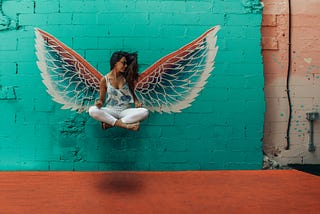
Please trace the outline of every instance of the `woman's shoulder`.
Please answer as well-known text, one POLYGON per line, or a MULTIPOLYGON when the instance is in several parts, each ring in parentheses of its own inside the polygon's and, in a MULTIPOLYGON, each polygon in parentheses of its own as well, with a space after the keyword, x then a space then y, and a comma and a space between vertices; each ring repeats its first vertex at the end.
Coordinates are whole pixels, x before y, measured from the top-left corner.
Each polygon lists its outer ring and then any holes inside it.
POLYGON ((103 77, 107 80, 112 80, 115 78, 110 74, 112 73, 109 73, 107 74, 103 77))
POLYGON ((101 84, 102 84, 106 85, 107 79, 106 75, 105 77, 104 75, 102 78, 101 76, 100 83, 101 84))

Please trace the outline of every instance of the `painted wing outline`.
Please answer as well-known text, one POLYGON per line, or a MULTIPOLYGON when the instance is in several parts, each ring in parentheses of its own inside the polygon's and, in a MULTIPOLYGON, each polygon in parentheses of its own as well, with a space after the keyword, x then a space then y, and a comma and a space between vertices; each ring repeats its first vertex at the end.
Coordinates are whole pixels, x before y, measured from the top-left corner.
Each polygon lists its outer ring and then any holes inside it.
POLYGON ((182 109, 189 107, 198 95, 205 85, 209 76, 214 68, 214 61, 218 48, 216 45, 217 38, 216 34, 220 28, 220 26, 215 26, 207 31, 198 38, 174 52, 162 58, 148 68, 141 74, 135 87, 135 93, 139 101, 151 111, 164 112, 168 113, 177 112, 181 112, 182 109))
POLYGON ((37 64, 39 69, 40 69, 43 82, 47 88, 47 92, 51 95, 53 100, 63 105, 61 109, 68 109, 80 111, 87 111, 90 106, 94 105, 95 98, 99 96, 99 86, 102 75, 83 58, 80 55, 48 33, 37 28, 35 30, 36 37, 35 41, 36 53, 38 59, 37 64))

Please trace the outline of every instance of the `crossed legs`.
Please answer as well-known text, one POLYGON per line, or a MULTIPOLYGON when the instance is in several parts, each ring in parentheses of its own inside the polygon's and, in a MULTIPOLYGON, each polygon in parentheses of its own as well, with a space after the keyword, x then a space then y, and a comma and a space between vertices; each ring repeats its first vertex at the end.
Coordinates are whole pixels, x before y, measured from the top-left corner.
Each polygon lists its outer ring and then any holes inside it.
POLYGON ((102 127, 105 129, 114 126, 136 131, 138 130, 140 126, 139 122, 147 118, 149 113, 147 109, 143 108, 131 108, 120 111, 111 108, 105 107, 99 109, 98 107, 94 106, 93 106, 89 108, 89 115, 95 119, 102 122, 102 127))

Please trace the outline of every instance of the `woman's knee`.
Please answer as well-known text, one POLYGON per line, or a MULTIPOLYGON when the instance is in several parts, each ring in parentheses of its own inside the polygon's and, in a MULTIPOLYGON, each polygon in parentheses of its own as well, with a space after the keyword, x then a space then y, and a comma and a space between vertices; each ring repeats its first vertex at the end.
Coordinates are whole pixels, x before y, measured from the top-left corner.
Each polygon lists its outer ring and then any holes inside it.
POLYGON ((94 118, 97 116, 97 113, 99 109, 95 106, 91 106, 88 111, 90 116, 94 118))
POLYGON ((147 118, 149 114, 149 113, 148 109, 144 108, 140 108, 141 114, 143 117, 143 118, 147 118))

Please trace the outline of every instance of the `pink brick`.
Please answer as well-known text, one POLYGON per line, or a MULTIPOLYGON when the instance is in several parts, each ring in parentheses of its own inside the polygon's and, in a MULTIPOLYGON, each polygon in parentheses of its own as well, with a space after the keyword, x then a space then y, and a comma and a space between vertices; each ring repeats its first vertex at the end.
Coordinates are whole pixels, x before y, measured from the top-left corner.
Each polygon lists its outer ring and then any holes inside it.
POLYGON ((276 26, 277 24, 277 18, 275 14, 265 14, 263 17, 262 22, 262 26, 276 26))
POLYGON ((262 40, 262 49, 265 50, 278 50, 278 42, 276 38, 274 37, 263 37, 262 40))

